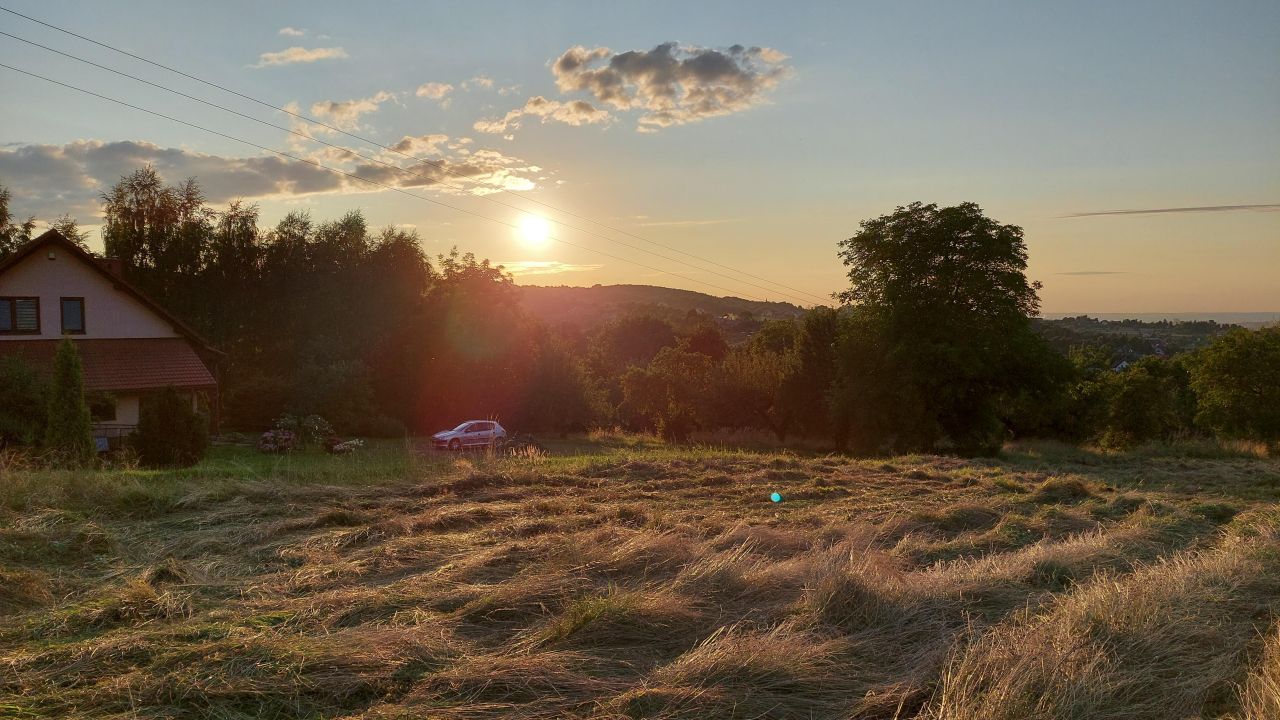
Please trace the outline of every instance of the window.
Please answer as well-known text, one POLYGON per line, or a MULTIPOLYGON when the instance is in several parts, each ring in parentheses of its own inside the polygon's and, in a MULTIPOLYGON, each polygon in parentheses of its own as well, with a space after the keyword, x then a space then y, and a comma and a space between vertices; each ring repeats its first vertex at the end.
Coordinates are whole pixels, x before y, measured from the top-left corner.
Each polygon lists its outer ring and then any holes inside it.
POLYGON ((39 299, 35 297, 0 297, 0 334, 40 334, 39 299))
POLYGON ((85 334, 85 326, 84 299, 80 297, 62 297, 61 302, 61 325, 63 334, 85 334))

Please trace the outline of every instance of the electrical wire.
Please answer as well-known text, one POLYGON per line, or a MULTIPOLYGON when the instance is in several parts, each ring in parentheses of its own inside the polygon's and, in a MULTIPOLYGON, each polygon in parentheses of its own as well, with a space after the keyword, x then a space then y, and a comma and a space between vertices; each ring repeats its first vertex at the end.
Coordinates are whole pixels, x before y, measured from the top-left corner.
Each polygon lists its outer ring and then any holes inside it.
MULTIPOLYGON (((401 188, 323 164, 309 158, 301 157, 265 146, 185 120, 146 108, 42 75, 0 62, 0 67, 88 95, 237 142, 299 162, 305 163, 322 169, 475 217, 487 220, 515 229, 520 229, 518 224, 469 210, 432 198, 407 191, 401 188)), ((547 235, 550 240, 649 270, 673 276, 686 281, 707 286, 733 295, 736 291, 719 285, 653 266, 587 246, 562 239, 553 235, 547 235)), ((749 295, 738 296, 765 303, 769 300, 749 295)))
MULTIPOLYGON (((466 178, 442 162, 416 156, 383 144, 377 141, 282 107, 164 64, 11 9, 0 6, 0 10, 35 23, 203 84, 315 125, 419 162, 435 166, 444 172, 466 178)), ((812 298, 820 303, 830 302, 828 298, 780 283, 774 280, 734 268, 730 266, 644 237, 545 202, 511 189, 503 188, 499 192, 507 193, 546 208, 687 257, 812 298)), ((559 221, 552 220, 559 224, 571 227, 559 221)), ((702 268, 698 268, 706 272, 714 272, 702 268)), ((789 293, 777 293, 785 296, 789 293)))

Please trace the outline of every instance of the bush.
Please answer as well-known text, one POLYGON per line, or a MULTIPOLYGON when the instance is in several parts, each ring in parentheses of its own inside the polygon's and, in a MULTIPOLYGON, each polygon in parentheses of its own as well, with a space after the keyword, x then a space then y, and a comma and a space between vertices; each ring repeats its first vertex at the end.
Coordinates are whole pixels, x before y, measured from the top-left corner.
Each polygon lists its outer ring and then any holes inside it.
POLYGON ((327 439, 334 436, 335 432, 331 424, 319 415, 309 415, 302 417, 291 415, 282 415, 274 424, 273 430, 283 441, 282 433, 293 434, 295 444, 312 447, 322 447, 327 439))
POLYGON ((133 437, 133 443, 142 464, 155 467, 184 467, 193 465, 203 457, 209 443, 207 419, 193 409, 190 399, 179 394, 176 389, 169 387, 159 393, 144 398, 141 407, 138 427, 133 437))
POLYGON ((322 447, 328 450, 334 445, 340 443, 331 424, 319 415, 310 415, 303 417, 285 414, 276 420, 272 429, 263 433, 258 444, 258 449, 263 452, 275 454, 288 453, 304 447, 322 447))
POLYGON ((19 356, 11 355, 0 359, 0 446, 11 444, 33 445, 39 442, 44 431, 47 411, 47 385, 37 372, 19 356))
POLYGON ((77 464, 91 460, 95 453, 90 412, 84 397, 82 367, 77 349, 71 339, 64 339, 59 345, 55 358, 53 380, 49 395, 47 422, 44 439, 45 447, 61 461, 77 464))

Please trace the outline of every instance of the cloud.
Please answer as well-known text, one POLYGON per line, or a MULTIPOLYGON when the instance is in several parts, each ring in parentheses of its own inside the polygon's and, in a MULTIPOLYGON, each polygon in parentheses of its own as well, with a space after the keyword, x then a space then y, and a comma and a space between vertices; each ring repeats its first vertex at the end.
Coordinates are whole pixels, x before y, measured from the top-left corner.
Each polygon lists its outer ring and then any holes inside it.
POLYGON ((259 198, 280 195, 297 195, 342 190, 345 179, 341 176, 307 164, 288 161, 277 156, 223 157, 135 141, 78 140, 64 145, 29 145, 12 150, 0 151, 0 176, 10 182, 15 204, 24 213, 50 218, 65 212, 81 218, 92 217, 101 211, 97 196, 124 175, 150 163, 168 182, 177 182, 192 176, 198 177, 207 199, 210 203, 221 203, 237 198, 259 198))
MULTIPOLYGON (((66 212, 84 221, 97 217, 101 209, 99 195, 123 176, 150 163, 169 184, 196 176, 208 202, 217 205, 236 199, 284 199, 319 194, 380 191, 375 186, 316 166, 272 155, 241 157, 220 156, 137 141, 78 140, 64 145, 30 145, 0 150, 0 181, 13 192, 11 206, 17 216, 33 215, 46 221, 66 212)), ((545 169, 489 149, 461 155, 450 149, 461 145, 432 135, 415 138, 406 137, 397 143, 428 143, 453 154, 439 159, 436 165, 424 164, 412 169, 420 177, 356 159, 339 151, 310 159, 399 188, 428 187, 445 181, 457 188, 436 187, 442 193, 457 194, 468 191, 485 194, 506 189, 531 189, 548 176, 545 169)), ((388 152, 383 161, 405 163, 404 158, 388 152)))
POLYGON ((349 57, 346 51, 342 47, 326 48, 315 48, 311 49, 295 46, 281 51, 262 53, 259 57, 259 62, 251 67, 259 68, 271 66, 305 63, 310 63, 328 59, 343 59, 349 57))
POLYGON ((475 87, 482 89, 493 89, 495 82, 492 78, 482 74, 473 77, 461 84, 464 90, 469 90, 475 87))
POLYGON ((1059 216, 1063 218, 1072 218, 1102 216, 1180 213, 1200 213, 1223 212, 1252 211, 1275 211, 1280 210, 1280 202, 1271 204, 1254 204, 1180 207, 1145 209, 1131 209, 1075 213, 1059 216))
POLYGON ((435 155, 441 152, 441 147, 450 141, 450 136, 442 134, 430 134, 419 136, 406 136, 396 143, 390 146, 395 152, 411 155, 435 155))
MULTIPOLYGON (((400 169, 362 160, 348 171, 365 178, 405 188, 432 187, 442 193, 488 195, 506 190, 525 191, 534 189, 539 181, 548 180, 545 169, 494 150, 467 151, 461 143, 449 143, 446 148, 454 152, 453 156, 439 157, 400 169)), ((415 154, 403 149, 407 147, 439 149, 443 141, 435 140, 438 136, 429 135, 416 137, 407 136, 390 147, 407 154, 415 154)), ((378 160, 401 167, 406 158, 395 153, 385 153, 378 160)))
POLYGON ((359 119, 364 115, 377 111, 382 103, 392 100, 396 97, 393 92, 381 91, 368 98, 340 101, 322 101, 311 105, 311 113, 342 129, 347 130, 359 127, 359 119))
POLYGON ((525 116, 540 117, 543 123, 550 121, 576 126, 608 122, 610 117, 609 112, 595 107, 586 101, 578 100, 564 102, 549 100, 542 96, 536 96, 529 99, 523 107, 509 111, 504 117, 497 119, 482 119, 475 122, 473 128, 479 132, 502 134, 520 127, 520 119, 525 116))
POLYGON ((305 36, 307 31, 304 29, 295 28, 290 26, 287 26, 280 29, 278 32, 279 36, 298 37, 305 36))
POLYGON ((722 50, 666 42, 649 51, 631 51, 616 53, 607 48, 572 47, 554 61, 551 68, 562 93, 586 92, 599 102, 618 110, 642 110, 637 130, 647 132, 738 112, 765 102, 767 94, 792 72, 783 53, 770 48, 734 46, 722 50))
POLYGON ((604 265, 598 264, 569 264, 556 261, 507 261, 499 264, 504 270, 516 277, 523 277, 552 275, 565 273, 589 271, 601 269, 604 265))
POLYGON ((1054 274, 1068 276, 1099 276, 1110 275, 1127 274, 1127 271, 1112 271, 1090 270, 1086 270, 1084 271, 1079 271, 1059 272, 1054 274))
POLYGON ((444 100, 448 94, 454 90, 454 86, 446 83, 429 82, 421 85, 415 91, 415 96, 436 100, 444 100))

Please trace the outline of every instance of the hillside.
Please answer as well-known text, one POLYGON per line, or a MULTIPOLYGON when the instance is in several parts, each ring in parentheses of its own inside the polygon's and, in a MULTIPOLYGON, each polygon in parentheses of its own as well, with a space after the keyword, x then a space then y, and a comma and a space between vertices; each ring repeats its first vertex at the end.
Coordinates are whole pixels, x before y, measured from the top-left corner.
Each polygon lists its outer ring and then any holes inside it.
POLYGON ((519 289, 523 304, 529 314, 552 326, 568 324, 586 330, 619 316, 642 313, 660 317, 680 325, 693 313, 715 319, 727 331, 751 331, 764 320, 793 318, 802 315, 803 309, 790 303, 754 301, 735 297, 719 297, 693 291, 646 285, 597 285, 589 287, 521 285, 519 289))

